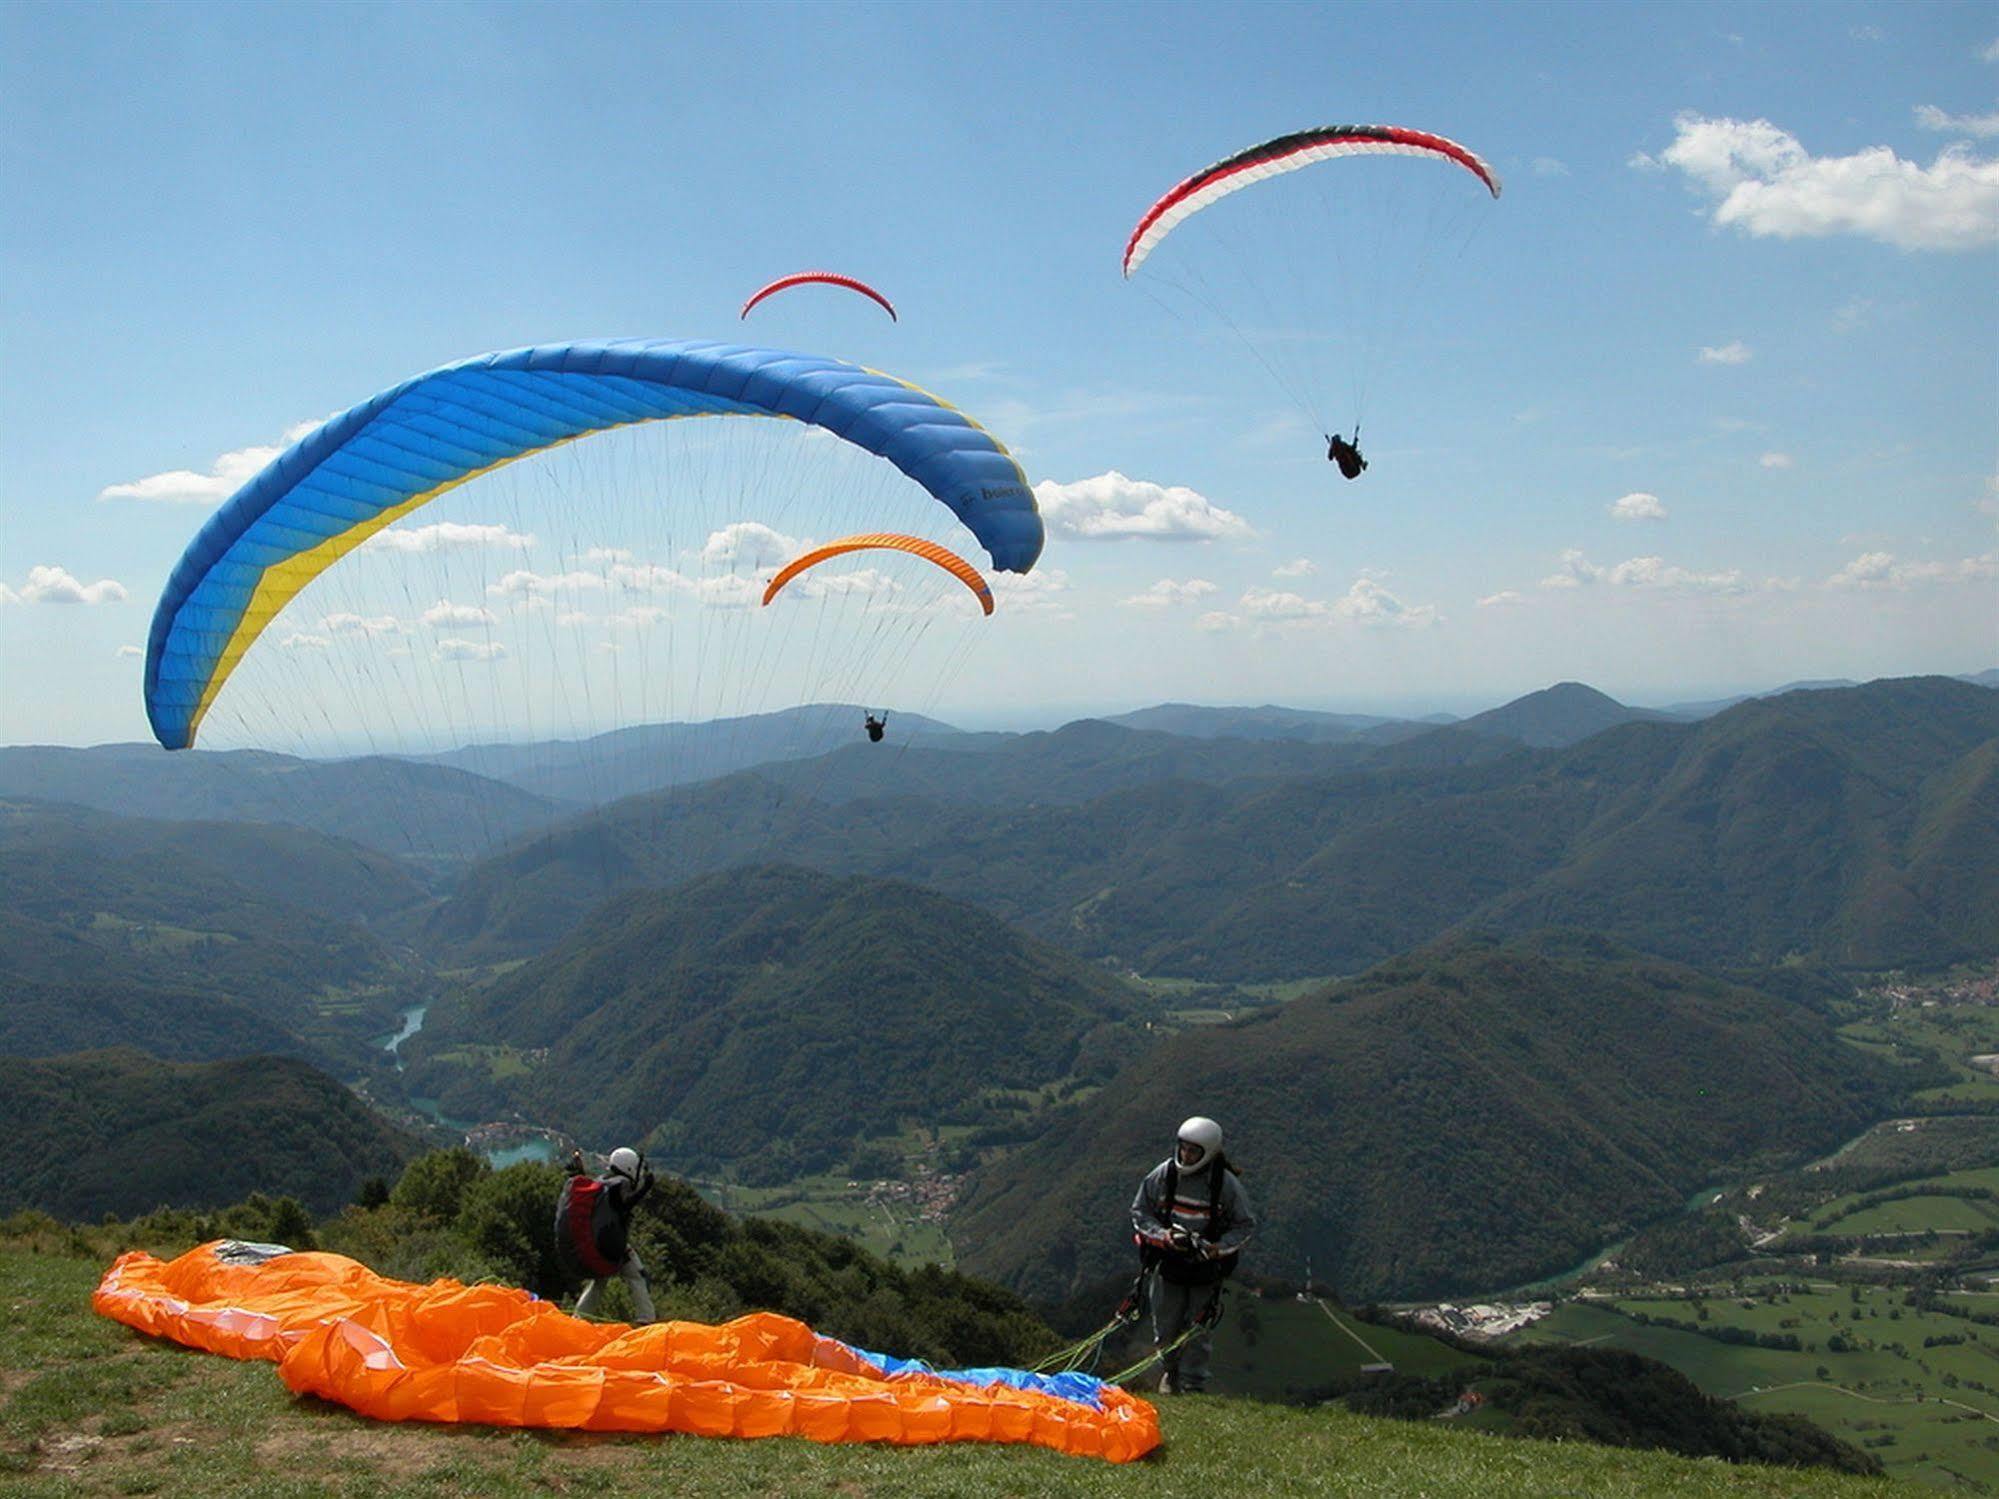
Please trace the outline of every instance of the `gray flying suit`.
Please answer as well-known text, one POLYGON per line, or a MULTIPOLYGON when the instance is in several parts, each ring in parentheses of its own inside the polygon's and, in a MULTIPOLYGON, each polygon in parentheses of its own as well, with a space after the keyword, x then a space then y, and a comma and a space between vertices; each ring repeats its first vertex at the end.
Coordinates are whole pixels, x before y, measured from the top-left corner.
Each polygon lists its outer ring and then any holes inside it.
MULTIPOLYGON (((1204 1312, 1256 1227, 1253 1208, 1237 1177, 1225 1169, 1221 1173, 1220 1211, 1210 1216, 1210 1193, 1217 1173, 1208 1168, 1178 1169, 1172 1201, 1167 1202, 1166 1183, 1172 1160, 1164 1161, 1144 1178, 1132 1203, 1132 1222, 1141 1238, 1160 1252, 1151 1295, 1155 1346, 1163 1348, 1180 1336, 1204 1312), (1176 1226, 1205 1239, 1211 1225, 1215 1230, 1209 1258, 1191 1257, 1171 1247, 1171 1229, 1176 1226)), ((1210 1336, 1204 1328, 1163 1360, 1167 1390, 1195 1393, 1205 1388, 1209 1372, 1210 1336)))

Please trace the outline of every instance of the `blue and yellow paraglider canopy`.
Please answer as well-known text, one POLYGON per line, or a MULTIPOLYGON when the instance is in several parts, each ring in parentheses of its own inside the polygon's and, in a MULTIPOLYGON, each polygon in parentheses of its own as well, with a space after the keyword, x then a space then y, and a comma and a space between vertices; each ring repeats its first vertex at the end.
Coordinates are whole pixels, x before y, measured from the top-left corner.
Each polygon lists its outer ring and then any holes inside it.
POLYGON ((418 375, 333 418, 272 462, 209 519, 178 562, 155 609, 145 661, 145 706, 154 734, 168 750, 191 746, 204 715, 244 653, 288 602, 314 578, 376 533, 446 491, 522 457, 591 433, 643 422, 704 415, 783 417, 813 425, 890 462, 956 514, 1000 570, 1026 573, 1042 552, 1044 529, 1025 476, 1006 448, 965 415, 904 381, 834 359, 710 342, 625 340, 553 344, 482 356, 418 375))

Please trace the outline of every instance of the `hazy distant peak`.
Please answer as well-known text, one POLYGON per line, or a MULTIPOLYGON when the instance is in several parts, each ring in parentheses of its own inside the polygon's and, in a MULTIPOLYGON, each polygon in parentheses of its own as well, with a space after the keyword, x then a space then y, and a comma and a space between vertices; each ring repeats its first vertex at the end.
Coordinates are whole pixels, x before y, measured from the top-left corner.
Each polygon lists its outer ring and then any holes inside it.
POLYGON ((1459 729, 1492 737, 1508 738, 1537 749, 1565 747, 1626 722, 1662 719, 1664 714, 1628 707, 1589 685, 1573 681, 1559 683, 1462 721, 1459 729))

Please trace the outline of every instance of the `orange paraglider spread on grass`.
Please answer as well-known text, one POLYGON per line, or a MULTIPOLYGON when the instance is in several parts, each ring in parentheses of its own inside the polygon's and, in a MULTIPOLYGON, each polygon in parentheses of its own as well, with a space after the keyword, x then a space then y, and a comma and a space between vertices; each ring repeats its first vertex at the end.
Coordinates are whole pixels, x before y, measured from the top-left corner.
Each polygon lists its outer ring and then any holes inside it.
POLYGON ((1034 1376, 1007 1369, 941 1374, 852 1348, 791 1318, 758 1312, 721 1325, 670 1322, 638 1327, 583 1321, 518 1288, 440 1281, 422 1285, 390 1280, 343 1256, 216 1241, 165 1263, 142 1251, 124 1254, 108 1269, 92 1299, 97 1312, 149 1334, 237 1358, 272 1360, 289 1389, 337 1402, 373 1418, 738 1437, 799 1436, 817 1441, 922 1444, 955 1441, 1026 1443, 1122 1463, 1141 1457, 1160 1443, 1155 1409, 1120 1388, 1080 1375, 1034 1376))

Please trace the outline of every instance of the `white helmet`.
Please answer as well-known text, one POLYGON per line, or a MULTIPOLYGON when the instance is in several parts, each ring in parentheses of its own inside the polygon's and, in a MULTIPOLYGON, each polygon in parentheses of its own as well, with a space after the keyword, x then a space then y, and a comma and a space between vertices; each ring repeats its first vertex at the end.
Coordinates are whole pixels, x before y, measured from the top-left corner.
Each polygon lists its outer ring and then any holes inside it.
POLYGON ((1180 1143, 1193 1145, 1199 1153, 1195 1160, 1185 1164, 1184 1169, 1193 1170, 1206 1166, 1220 1153, 1223 1141, 1223 1131, 1215 1121, 1204 1116, 1193 1116, 1184 1121, 1179 1128, 1177 1139, 1180 1143))
POLYGON ((640 1173, 642 1159, 636 1150, 621 1147, 613 1151, 608 1158, 609 1172, 636 1183, 640 1173))

